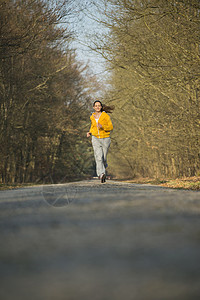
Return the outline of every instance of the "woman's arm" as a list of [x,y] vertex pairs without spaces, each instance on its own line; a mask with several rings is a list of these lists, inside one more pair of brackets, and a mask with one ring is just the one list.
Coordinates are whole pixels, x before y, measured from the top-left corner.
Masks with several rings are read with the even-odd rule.
[[108,114],[107,117],[105,121],[107,122],[103,122],[103,125],[99,123],[98,122],[98,127],[103,129],[105,131],[112,131],[113,129],[113,125],[111,120]]
[[87,132],[87,137],[90,137],[92,134],[92,128],[93,126],[91,122],[91,126],[89,132]]
[[87,137],[90,137],[91,136],[91,132],[87,132]]

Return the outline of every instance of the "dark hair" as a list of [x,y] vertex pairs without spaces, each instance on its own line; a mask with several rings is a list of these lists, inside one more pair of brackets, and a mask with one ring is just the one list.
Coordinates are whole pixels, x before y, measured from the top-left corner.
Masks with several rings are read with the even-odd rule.
[[95,103],[99,102],[101,105],[102,106],[101,111],[101,112],[104,111],[107,113],[112,113],[113,109],[114,111],[114,106],[108,106],[104,104],[102,104],[103,103],[99,100],[95,100],[97,101],[94,101],[93,106],[94,108]]

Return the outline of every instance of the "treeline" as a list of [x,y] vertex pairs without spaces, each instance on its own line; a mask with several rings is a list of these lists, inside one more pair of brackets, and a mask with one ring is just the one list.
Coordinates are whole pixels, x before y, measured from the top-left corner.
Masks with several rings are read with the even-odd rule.
[[72,35],[65,27],[58,26],[60,22],[70,14],[71,1],[59,1],[59,6],[54,3],[50,6],[49,1],[35,0],[18,1],[6,0],[0,0],[0,125],[0,182],[4,183],[27,182],[55,182],[69,180],[82,177],[89,173],[91,168],[91,149],[88,145],[85,136],[88,125],[88,116],[91,103],[90,99],[92,82],[95,87],[95,82],[84,67],[77,61],[74,51],[70,50]]
[[110,89],[106,96],[107,103],[115,104],[115,110],[112,116],[114,127],[112,141],[111,171],[115,176],[126,177],[142,176],[147,177],[175,177],[200,175],[200,109],[199,72],[200,68],[199,59],[199,24],[200,4],[198,0],[141,0],[137,1],[131,0],[105,0],[105,6],[103,11],[104,23],[110,30],[110,34],[106,36],[106,42],[102,41],[98,47],[108,62],[110,70]]

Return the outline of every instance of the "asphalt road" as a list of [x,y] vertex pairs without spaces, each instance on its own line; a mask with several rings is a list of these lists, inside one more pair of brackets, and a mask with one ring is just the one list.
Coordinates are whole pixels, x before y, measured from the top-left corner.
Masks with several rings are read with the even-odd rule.
[[5,300],[144,300],[200,300],[200,192],[177,190],[155,186],[124,183],[111,181],[101,184],[96,180],[86,181],[59,185],[39,186],[0,192],[0,299]]

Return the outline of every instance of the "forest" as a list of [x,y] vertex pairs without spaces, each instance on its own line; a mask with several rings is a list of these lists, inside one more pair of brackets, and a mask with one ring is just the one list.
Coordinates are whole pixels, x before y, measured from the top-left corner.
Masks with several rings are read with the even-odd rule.
[[[114,178],[133,178],[140,177],[163,178],[177,178],[187,176],[200,176],[200,126],[199,53],[200,49],[199,36],[199,25],[200,4],[198,0],[99,0],[93,3],[99,13],[89,16],[105,27],[105,33],[100,32],[89,39],[88,47],[103,57],[106,62],[107,86],[105,90],[100,91],[102,103],[114,105],[115,109],[111,116],[114,127],[111,146],[108,158],[109,165],[108,173]],[[86,178],[94,173],[94,159],[90,140],[85,137],[90,124],[89,117],[95,94],[99,88],[96,78],[89,70],[87,66],[79,62],[74,51],[70,46],[74,38],[73,33],[67,25],[73,12],[73,0],[52,1],[38,0],[0,0],[0,144],[0,183],[28,183],[61,182]]]
[[110,87],[103,99],[116,107],[112,115],[114,126],[112,138],[112,152],[109,158],[111,165],[110,172],[117,177],[124,178],[146,177],[155,178],[174,178],[196,176],[200,176],[200,103],[199,76],[200,24],[199,20],[200,8],[200,2],[195,0],[150,0],[141,0],[137,1],[131,0],[106,0],[100,8],[102,13],[104,26],[109,29],[110,34],[103,37],[99,36],[91,45],[96,51],[100,51],[106,60],[110,74],[109,82]]
[[83,65],[77,61],[75,53],[70,47],[73,36],[67,26],[61,26],[63,20],[67,21],[69,15],[73,13],[71,5],[73,1],[60,1],[55,5],[54,1],[44,1],[36,0],[16,1],[8,0],[4,1],[0,0],[0,115],[0,183],[53,182],[70,180],[81,178],[91,173],[92,162],[91,158],[92,154],[90,145],[84,136],[88,128],[88,121],[91,108],[91,96],[96,87],[95,79]]

